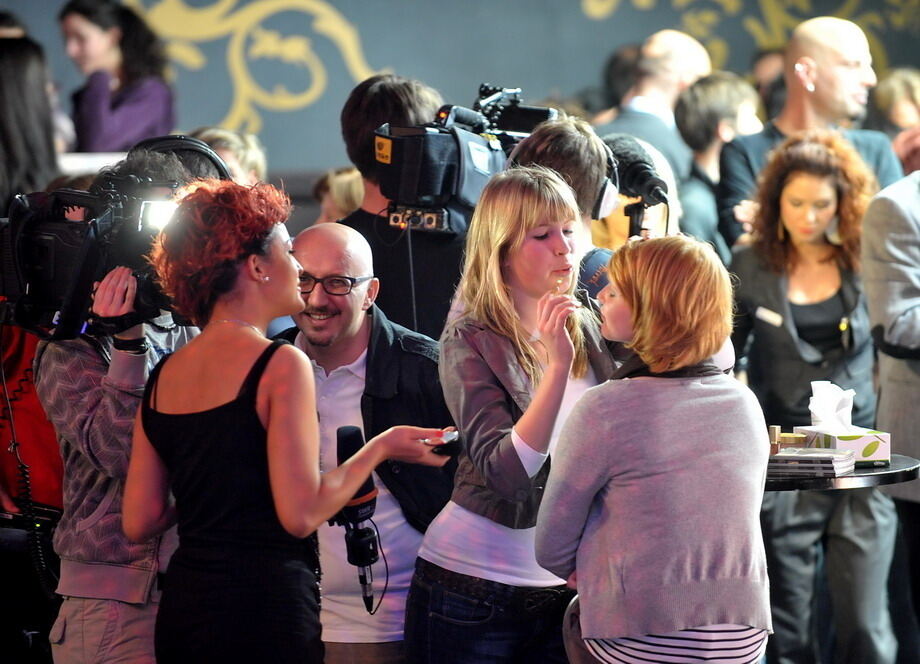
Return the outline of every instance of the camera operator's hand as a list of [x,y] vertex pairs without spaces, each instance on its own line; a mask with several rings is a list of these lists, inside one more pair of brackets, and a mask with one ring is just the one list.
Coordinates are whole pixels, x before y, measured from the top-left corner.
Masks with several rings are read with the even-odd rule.
[[[101,282],[94,283],[93,301],[91,312],[96,316],[102,318],[118,317],[130,313],[134,310],[134,302],[137,289],[137,281],[129,268],[121,266],[115,268],[105,275]],[[114,336],[124,339],[137,339],[143,337],[143,325],[136,325],[128,329],[118,333]]]

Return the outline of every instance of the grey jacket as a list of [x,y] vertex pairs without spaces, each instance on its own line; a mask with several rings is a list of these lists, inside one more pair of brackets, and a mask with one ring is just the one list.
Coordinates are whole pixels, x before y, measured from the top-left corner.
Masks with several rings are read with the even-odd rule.
[[[877,425],[880,429],[891,433],[892,452],[920,458],[920,410],[916,407],[920,390],[920,170],[915,172],[880,192],[873,200],[865,216],[862,250],[865,285],[874,337],[880,347],[879,362],[879,399]],[[887,493],[902,499],[920,502],[920,479],[887,488]]]
[[[130,452],[134,418],[140,403],[148,373],[160,358],[182,346],[198,332],[194,328],[178,327],[169,321],[168,327],[147,329],[147,339],[152,349],[144,357],[112,352],[111,338],[79,338],[74,340],[39,344],[34,364],[36,391],[58,437],[64,468],[63,488],[64,512],[54,536],[54,548],[61,558],[61,573],[57,593],[67,596],[117,600],[132,603],[146,603],[153,585],[164,538],[158,537],[142,544],[129,542],[122,529],[122,499]],[[174,549],[174,531],[170,531]]]
[[564,579],[576,570],[581,609],[582,636],[586,638],[614,638],[666,633],[703,625],[730,623],[771,630],[768,578],[759,518],[769,451],[763,415],[753,394],[735,379],[721,374],[694,378],[643,378],[609,381],[586,392],[573,409],[563,429],[537,524],[535,553],[539,564]]
[[[511,429],[531,403],[533,385],[517,361],[510,340],[494,332],[475,320],[463,319],[446,328],[441,339],[440,377],[446,402],[466,445],[460,456],[451,500],[463,507],[507,527],[520,529],[534,527],[550,464],[549,459],[533,478],[528,476],[511,441]],[[614,364],[612,356],[596,325],[588,325],[584,329],[590,362],[599,381],[606,380],[613,372]]]

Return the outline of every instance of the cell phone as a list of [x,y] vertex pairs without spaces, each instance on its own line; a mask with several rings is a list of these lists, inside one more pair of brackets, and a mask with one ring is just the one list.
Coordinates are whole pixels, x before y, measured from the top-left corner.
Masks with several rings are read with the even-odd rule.
[[441,455],[455,456],[461,451],[462,447],[461,441],[459,439],[459,432],[455,430],[452,431],[444,432],[442,438],[445,442],[432,448],[433,453]]

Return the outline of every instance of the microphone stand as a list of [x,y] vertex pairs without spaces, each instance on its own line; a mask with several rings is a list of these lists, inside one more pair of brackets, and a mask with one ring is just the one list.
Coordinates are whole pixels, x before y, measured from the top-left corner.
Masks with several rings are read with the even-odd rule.
[[647,206],[644,201],[640,201],[630,204],[624,207],[624,211],[629,219],[629,227],[627,239],[641,235],[642,225],[644,218],[644,213]]

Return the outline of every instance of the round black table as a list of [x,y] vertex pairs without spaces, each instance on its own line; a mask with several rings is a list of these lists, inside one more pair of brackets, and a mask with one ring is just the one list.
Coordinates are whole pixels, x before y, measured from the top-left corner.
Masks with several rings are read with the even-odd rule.
[[799,477],[767,478],[764,491],[817,490],[848,489],[870,487],[905,482],[918,478],[920,474],[920,460],[899,454],[892,454],[890,465],[883,467],[876,467],[858,468],[852,473],[835,477]]

